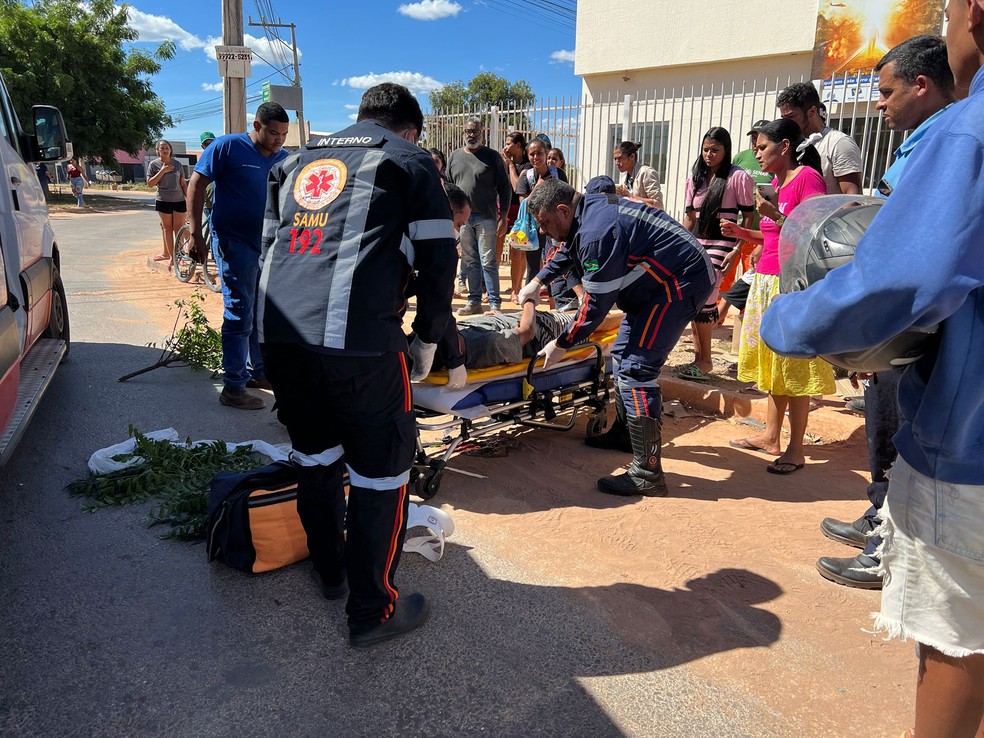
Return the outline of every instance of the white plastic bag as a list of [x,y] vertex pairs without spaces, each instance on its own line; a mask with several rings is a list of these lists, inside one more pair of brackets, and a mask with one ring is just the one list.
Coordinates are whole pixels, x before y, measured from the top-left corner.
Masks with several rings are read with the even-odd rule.
[[407,537],[403,547],[403,552],[416,552],[433,562],[440,560],[443,555],[445,539],[453,534],[455,528],[451,517],[444,511],[428,505],[417,505],[410,502],[409,507],[407,526],[408,535],[412,528],[422,527],[427,529],[430,535]]
[[[114,456],[133,453],[136,443],[135,439],[131,438],[93,453],[88,462],[88,468],[94,474],[103,474],[126,468],[143,462],[142,457],[134,457],[125,461],[114,460]],[[291,449],[289,444],[276,445],[259,440],[236,443],[227,443],[229,452],[241,446],[251,446],[254,453],[267,457],[272,461],[288,460]],[[183,445],[176,430],[172,428],[168,428],[142,434],[152,440],[166,440],[178,445]],[[193,441],[192,446],[214,443],[210,440]]]

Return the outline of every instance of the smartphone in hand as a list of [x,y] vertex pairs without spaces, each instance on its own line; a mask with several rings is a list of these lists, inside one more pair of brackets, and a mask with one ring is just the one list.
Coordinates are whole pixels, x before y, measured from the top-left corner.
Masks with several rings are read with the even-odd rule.
[[778,207],[778,203],[777,194],[772,184],[757,184],[756,188],[760,196],[774,205]]

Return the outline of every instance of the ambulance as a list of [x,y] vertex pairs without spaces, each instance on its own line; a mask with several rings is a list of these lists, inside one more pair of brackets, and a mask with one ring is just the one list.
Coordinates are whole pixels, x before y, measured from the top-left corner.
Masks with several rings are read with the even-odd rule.
[[0,466],[9,459],[69,349],[69,320],[58,245],[49,220],[47,204],[35,168],[35,163],[55,164],[72,158],[73,152],[60,110],[46,105],[33,106],[33,133],[27,133],[22,128],[5,84],[0,76],[0,168],[3,178],[0,196]]

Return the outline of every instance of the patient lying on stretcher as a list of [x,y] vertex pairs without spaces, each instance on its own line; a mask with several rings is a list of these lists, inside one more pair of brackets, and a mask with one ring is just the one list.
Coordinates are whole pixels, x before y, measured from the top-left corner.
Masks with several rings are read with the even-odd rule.
[[[462,366],[473,369],[527,361],[541,350],[546,344],[560,336],[575,320],[577,313],[562,311],[536,311],[533,303],[529,302],[524,305],[522,313],[500,314],[470,318],[457,323],[453,319],[438,346],[433,366],[433,370],[452,369]],[[599,327],[599,331],[613,330],[619,324],[622,315],[616,312],[608,315]]]

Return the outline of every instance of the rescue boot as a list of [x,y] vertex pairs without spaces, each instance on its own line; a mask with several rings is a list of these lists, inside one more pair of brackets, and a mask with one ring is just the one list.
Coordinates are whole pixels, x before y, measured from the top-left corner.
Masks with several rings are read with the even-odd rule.
[[615,399],[615,420],[612,426],[604,433],[586,437],[585,444],[593,448],[614,450],[631,453],[633,449],[626,422],[626,410],[618,387],[614,389]]
[[628,416],[627,422],[634,458],[624,475],[606,477],[598,480],[597,487],[603,493],[621,496],[634,496],[638,495],[651,497],[664,496],[668,493],[661,465],[661,424],[659,418]]

